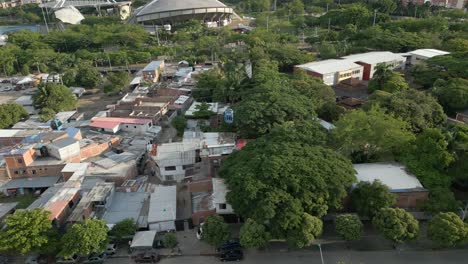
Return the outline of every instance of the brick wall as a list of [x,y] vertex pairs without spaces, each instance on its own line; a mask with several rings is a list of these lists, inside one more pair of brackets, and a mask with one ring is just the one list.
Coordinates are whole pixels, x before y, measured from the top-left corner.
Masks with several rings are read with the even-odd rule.
[[396,206],[400,208],[409,209],[416,209],[420,208],[423,203],[428,199],[428,191],[414,191],[416,192],[411,192],[397,193],[397,199]]

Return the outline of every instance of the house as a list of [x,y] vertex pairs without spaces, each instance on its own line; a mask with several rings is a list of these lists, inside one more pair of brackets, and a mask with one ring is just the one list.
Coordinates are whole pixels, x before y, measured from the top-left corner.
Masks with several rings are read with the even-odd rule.
[[154,230],[158,232],[171,231],[176,231],[175,223],[177,210],[177,186],[168,186],[158,185],[155,189],[150,198],[148,218],[148,224],[149,230]]
[[90,127],[96,128],[100,131],[112,133],[114,134],[120,131],[130,132],[136,134],[145,134],[153,125],[152,119],[129,118],[111,117],[93,117],[91,121]]
[[364,67],[355,62],[351,60],[330,59],[322,61],[312,62],[300,65],[296,65],[294,68],[295,71],[304,70],[307,74],[320,79],[326,84],[331,86],[336,84],[344,80],[351,78],[355,78],[361,80],[363,79],[363,73]]
[[468,124],[468,109],[463,110],[465,111],[461,111],[457,112],[455,120],[456,119],[458,121],[462,122],[466,124]]
[[120,186],[124,182],[130,179],[134,179],[138,175],[137,162],[137,155],[128,152],[124,152],[119,154],[112,152],[108,152],[104,154],[104,157],[95,157],[90,160],[91,165],[86,172],[86,177],[98,177],[108,182],[114,182],[116,186]]
[[230,204],[228,204],[226,200],[227,188],[224,182],[224,179],[220,178],[212,178],[213,189],[212,198],[213,204],[215,208],[216,212],[216,214],[233,214],[234,212]]
[[146,65],[142,71],[143,79],[146,81],[151,82],[153,83],[158,81],[160,73],[164,69],[165,63],[164,65],[164,61],[153,61]]
[[385,51],[374,51],[365,53],[350,55],[341,58],[355,63],[363,66],[363,71],[362,80],[368,80],[372,79],[375,72],[377,66],[382,64],[387,65],[393,70],[400,69],[404,69],[406,60],[403,56],[391,52]]
[[153,124],[158,123],[163,116],[168,112],[171,102],[175,100],[174,98],[170,97],[145,97],[147,96],[142,94],[136,93],[128,93],[116,104],[110,106],[107,112],[107,116],[114,117],[129,118],[140,119],[152,119]]
[[89,218],[96,218],[100,219],[112,203],[112,199],[114,195],[115,189],[114,183],[108,182],[99,182],[82,198],[67,220],[70,223],[74,223],[81,222]]
[[102,219],[106,221],[108,227],[111,228],[117,223],[125,219],[133,219],[139,228],[146,228],[148,224],[144,212],[143,214],[144,204],[148,202],[149,194],[145,192],[115,192],[112,198],[112,202],[110,204],[106,209]]
[[445,51],[434,49],[419,49],[412,51],[408,52],[410,55],[410,63],[411,65],[415,65],[420,64],[420,61],[429,59],[437,56],[441,56],[446,55],[451,53]]
[[396,194],[397,198],[396,206],[401,208],[410,209],[419,208],[421,204],[427,200],[429,191],[425,189],[416,177],[408,173],[403,165],[396,163],[367,163],[363,164],[353,164],[354,168],[357,172],[356,176],[359,181],[373,182],[375,180],[380,180],[381,182],[389,187],[391,193]]
[[213,183],[211,177],[205,177],[207,178],[197,180],[193,180],[189,182],[188,186],[188,190],[190,194],[191,199],[192,215],[192,221],[194,225],[198,225],[205,221],[206,217],[216,214],[216,209],[213,203]]
[[80,158],[80,147],[79,140],[78,140],[74,138],[67,137],[62,139],[55,141],[51,143],[46,146],[49,156],[56,158],[56,159],[65,161],[79,157],[78,160],[79,162]]
[[184,114],[187,119],[187,127],[190,129],[194,129],[201,126],[208,126],[214,128],[218,128],[224,120],[224,112],[230,107],[227,105],[216,102],[210,103],[206,103],[207,110],[213,114],[202,118],[198,117],[196,113],[203,104],[204,103],[194,101]]

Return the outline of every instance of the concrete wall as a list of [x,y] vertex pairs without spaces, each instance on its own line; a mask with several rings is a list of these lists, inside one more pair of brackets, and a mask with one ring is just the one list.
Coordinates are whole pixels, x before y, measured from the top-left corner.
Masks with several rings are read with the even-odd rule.
[[152,127],[152,123],[148,123],[150,124],[121,124],[120,126],[120,130],[136,134],[145,134],[148,130],[148,129]]
[[67,160],[73,157],[81,155],[80,154],[80,148],[78,140],[74,143],[61,148],[53,145],[46,146],[49,152],[49,155],[63,161]]

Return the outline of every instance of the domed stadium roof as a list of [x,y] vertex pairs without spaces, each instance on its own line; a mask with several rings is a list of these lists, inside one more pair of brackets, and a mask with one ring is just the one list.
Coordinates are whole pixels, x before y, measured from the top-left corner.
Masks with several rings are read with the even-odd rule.
[[207,14],[232,14],[233,10],[217,0],[154,0],[134,12],[138,22],[161,20],[173,20],[179,18],[199,18]]

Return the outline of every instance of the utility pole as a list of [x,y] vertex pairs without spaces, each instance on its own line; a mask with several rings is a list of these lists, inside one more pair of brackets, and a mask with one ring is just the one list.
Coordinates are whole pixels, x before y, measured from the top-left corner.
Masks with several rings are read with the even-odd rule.
[[373,22],[373,26],[375,26],[376,22],[377,9],[374,9],[374,15]]
[[275,0],[274,3],[273,10],[276,11],[277,9],[277,0]]

